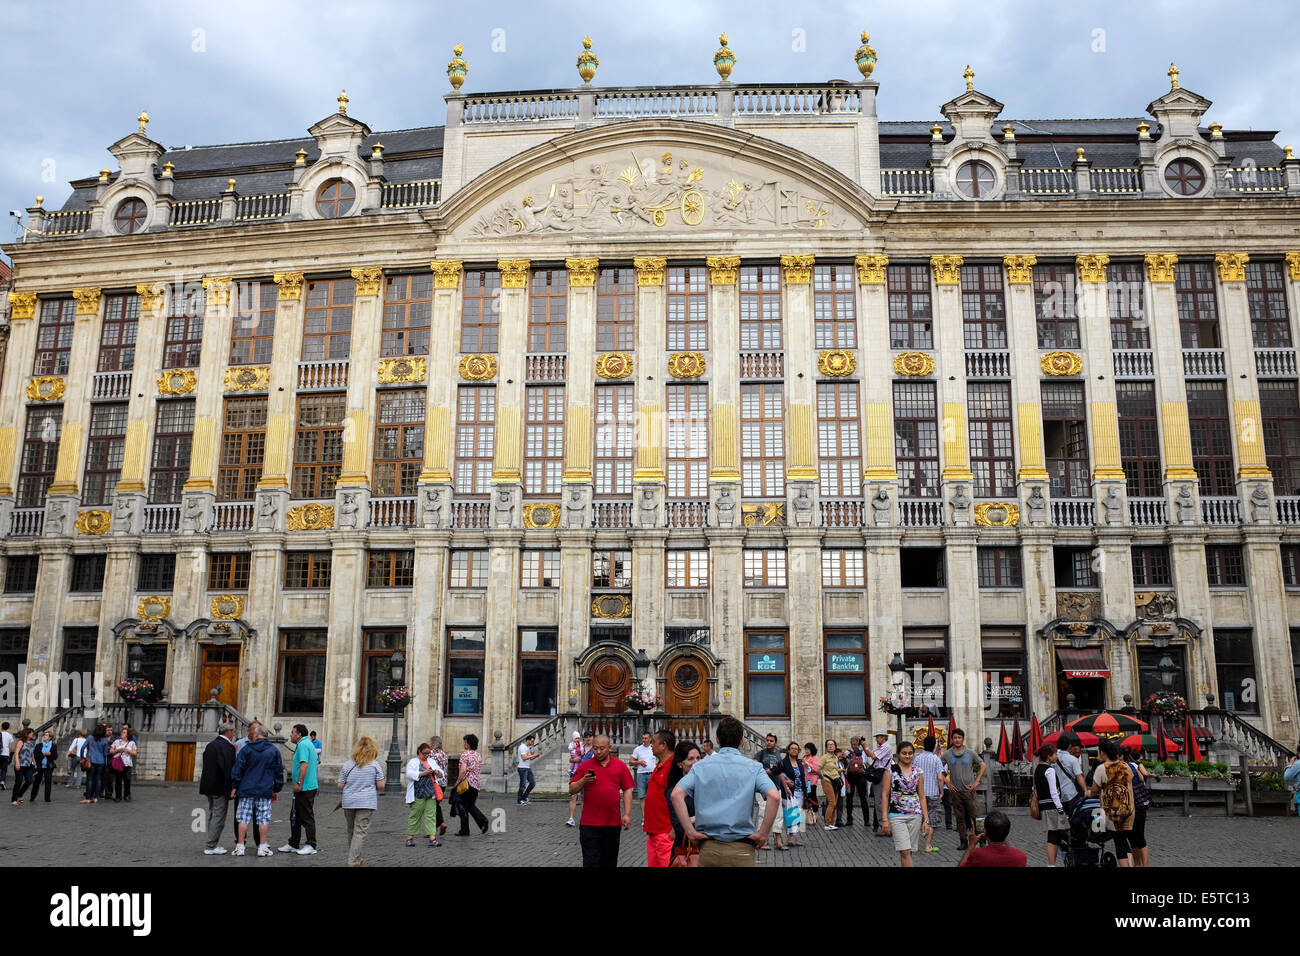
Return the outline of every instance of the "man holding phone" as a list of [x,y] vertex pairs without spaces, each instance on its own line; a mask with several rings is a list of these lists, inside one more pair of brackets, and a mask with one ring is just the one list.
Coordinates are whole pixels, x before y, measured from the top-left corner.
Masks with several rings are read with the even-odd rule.
[[[594,757],[578,765],[569,786],[570,794],[583,793],[583,801],[579,831],[584,867],[614,868],[617,862],[621,831],[630,828],[634,783],[627,764],[612,756],[609,736],[597,735],[593,743]],[[621,820],[619,812],[620,796],[622,804]]]

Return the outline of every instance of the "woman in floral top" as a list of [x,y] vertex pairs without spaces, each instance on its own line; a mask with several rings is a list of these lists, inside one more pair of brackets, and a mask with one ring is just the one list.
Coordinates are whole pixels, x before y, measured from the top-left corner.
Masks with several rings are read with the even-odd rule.
[[462,782],[467,783],[467,789],[460,794],[460,810],[461,826],[457,836],[470,836],[469,823],[471,815],[483,834],[488,833],[488,819],[476,806],[477,797],[481,788],[481,778],[482,756],[477,752],[478,740],[476,735],[470,734],[463,738],[465,748],[459,759],[459,770],[458,789]]
[[[437,764],[438,769],[434,776],[436,782],[446,793],[448,782],[447,772],[448,764],[448,758],[443,746],[443,742],[441,736],[436,735],[430,738],[431,753],[429,758]],[[438,801],[436,809],[436,817],[439,835],[445,834],[447,826],[444,820],[443,810],[441,801]]]
[[35,754],[34,729],[26,728],[16,735],[15,745],[18,745],[17,757],[16,778],[17,783],[11,803],[14,807],[23,802],[22,798],[24,793],[30,786],[32,799],[36,798],[35,775]]
[[895,848],[899,853],[901,867],[914,867],[913,856],[919,846],[919,838],[923,830],[928,837],[932,832],[929,821],[923,782],[923,775],[913,762],[915,751],[912,743],[904,741],[899,747],[898,761],[884,777],[884,791],[882,801],[888,808],[888,814],[882,826],[882,835],[892,835]]

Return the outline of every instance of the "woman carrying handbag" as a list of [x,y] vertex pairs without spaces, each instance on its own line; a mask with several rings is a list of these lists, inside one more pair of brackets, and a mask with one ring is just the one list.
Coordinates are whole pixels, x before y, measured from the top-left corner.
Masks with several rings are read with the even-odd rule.
[[[677,818],[671,795],[678,782],[684,777],[701,757],[699,747],[691,741],[677,742],[673,755],[672,762],[666,781],[666,790],[670,820],[675,835],[669,867],[698,867],[699,851],[698,844],[685,838],[683,823]],[[693,796],[687,794],[685,802],[689,819],[693,824],[695,811]]]
[[405,771],[408,782],[406,801],[410,808],[408,816],[408,831],[406,846],[414,848],[416,835],[422,824],[429,848],[440,847],[441,843],[437,839],[437,805],[442,795],[437,780],[438,768],[431,758],[432,749],[429,743],[423,743],[418,747],[417,755],[409,760]]

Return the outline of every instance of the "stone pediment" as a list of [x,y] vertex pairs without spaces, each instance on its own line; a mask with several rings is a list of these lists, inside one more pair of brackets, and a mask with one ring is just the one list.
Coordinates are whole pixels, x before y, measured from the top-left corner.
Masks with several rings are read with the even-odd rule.
[[759,137],[701,124],[675,123],[624,129],[612,138],[608,129],[572,133],[513,158],[467,184],[443,209],[450,231],[461,239],[499,239],[519,236],[587,239],[594,234],[635,235],[639,237],[701,235],[750,230],[761,232],[862,232],[870,213],[870,198],[842,174],[803,154]]

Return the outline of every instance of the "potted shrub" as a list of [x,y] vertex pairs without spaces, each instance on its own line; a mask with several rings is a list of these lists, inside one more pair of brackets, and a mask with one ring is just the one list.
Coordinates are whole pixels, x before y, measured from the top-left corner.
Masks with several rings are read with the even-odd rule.
[[1225,792],[1235,789],[1235,785],[1231,778],[1227,764],[1206,761],[1189,762],[1189,774],[1193,779],[1196,792]]
[[1149,768],[1157,780],[1147,786],[1154,791],[1187,791],[1193,789],[1193,781],[1189,773],[1187,763],[1178,761],[1167,761],[1150,764]]

